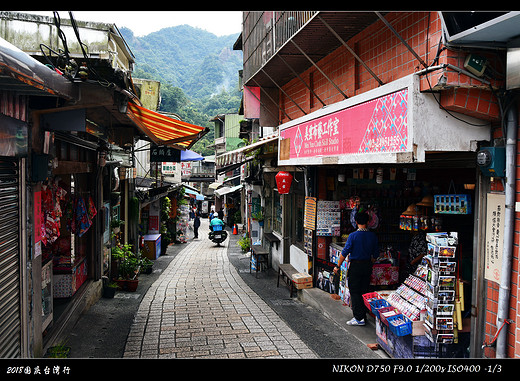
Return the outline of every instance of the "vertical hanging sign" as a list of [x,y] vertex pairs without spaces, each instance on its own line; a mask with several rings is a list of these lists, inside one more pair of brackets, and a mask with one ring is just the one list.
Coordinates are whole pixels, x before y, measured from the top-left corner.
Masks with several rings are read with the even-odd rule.
[[505,199],[505,194],[499,194],[489,193],[487,196],[487,201],[485,245],[485,272],[484,277],[488,280],[499,283],[500,281],[502,261],[504,225]]

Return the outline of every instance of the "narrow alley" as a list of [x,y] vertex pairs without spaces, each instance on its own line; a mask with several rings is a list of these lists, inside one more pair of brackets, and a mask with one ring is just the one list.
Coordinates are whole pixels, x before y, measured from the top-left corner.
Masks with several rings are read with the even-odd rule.
[[291,358],[315,358],[316,356],[308,347],[278,316],[259,296],[246,285],[227,258],[229,239],[218,247],[207,238],[208,229],[206,220],[200,230],[199,239],[192,240],[173,260],[155,283],[151,286],[142,300],[131,328],[123,357],[156,358],[249,358],[268,357]]
[[325,301],[337,306],[340,318],[332,319],[317,309],[289,296],[287,287],[276,287],[276,275],[272,268],[255,276],[249,273],[249,259],[236,244],[239,235],[232,235],[219,247],[208,240],[208,221],[203,219],[198,239],[190,238],[187,244],[169,246],[168,254],[155,260],[153,274],[142,276],[136,293],[119,291],[114,299],[101,299],[84,314],[69,335],[67,343],[71,348],[70,358],[151,358],[155,359],[202,358],[294,358],[298,359],[325,358],[375,359],[385,357],[384,351],[371,351],[365,344],[375,341],[374,327],[348,327],[341,323],[348,320],[350,309],[343,307],[319,290]]

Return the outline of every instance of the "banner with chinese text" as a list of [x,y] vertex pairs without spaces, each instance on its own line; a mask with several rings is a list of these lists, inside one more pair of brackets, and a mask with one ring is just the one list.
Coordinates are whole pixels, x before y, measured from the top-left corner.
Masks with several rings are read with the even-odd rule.
[[408,88],[365,102],[286,129],[280,132],[280,139],[290,141],[289,155],[285,159],[293,159],[317,156],[331,156],[370,153],[385,153],[406,152],[408,148]]

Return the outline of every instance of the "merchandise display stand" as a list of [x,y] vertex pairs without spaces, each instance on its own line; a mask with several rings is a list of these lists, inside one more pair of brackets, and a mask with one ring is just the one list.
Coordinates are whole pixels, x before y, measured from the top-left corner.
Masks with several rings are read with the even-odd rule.
[[[428,247],[428,252],[415,272],[409,275],[401,285],[385,299],[377,293],[364,294],[365,303],[376,319],[376,327],[377,343],[391,356],[395,358],[439,358],[444,357],[456,350],[458,342],[457,331],[462,329],[461,311],[463,304],[463,294],[456,289],[459,283],[456,274],[457,263],[455,257],[458,241],[458,235],[455,231],[446,233],[430,233],[426,235]],[[396,321],[400,324],[395,326]]]

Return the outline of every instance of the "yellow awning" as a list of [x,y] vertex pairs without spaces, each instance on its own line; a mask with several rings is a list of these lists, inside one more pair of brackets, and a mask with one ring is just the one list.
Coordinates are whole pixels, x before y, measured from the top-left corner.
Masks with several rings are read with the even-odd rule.
[[128,101],[128,115],[138,128],[152,140],[155,144],[163,146],[177,146],[184,149],[188,149],[198,140],[208,132],[210,128],[198,126],[179,120],[173,119],[161,114],[137,105]]

